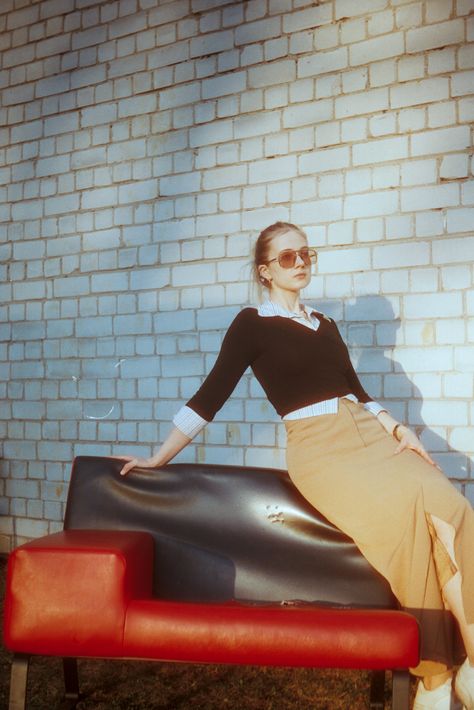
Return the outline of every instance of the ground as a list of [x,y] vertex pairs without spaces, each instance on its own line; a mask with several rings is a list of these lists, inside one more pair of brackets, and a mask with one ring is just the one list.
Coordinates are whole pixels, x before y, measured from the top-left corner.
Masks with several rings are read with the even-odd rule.
[[[262,668],[251,667],[178,664],[136,661],[96,660],[79,660],[80,683],[83,699],[77,704],[77,710],[356,710],[365,710],[368,706],[370,676],[368,672],[339,670]],[[60,659],[39,657],[32,660],[29,681],[28,710],[52,710],[63,707],[62,663]],[[0,709],[7,708],[11,654],[1,645],[0,650]],[[3,611],[6,559],[0,558],[0,582],[1,606]],[[385,707],[390,709],[390,694],[387,682]]]

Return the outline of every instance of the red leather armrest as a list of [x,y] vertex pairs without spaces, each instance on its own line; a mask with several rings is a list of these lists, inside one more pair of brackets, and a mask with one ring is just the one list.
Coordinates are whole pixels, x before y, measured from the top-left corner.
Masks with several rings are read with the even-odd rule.
[[19,547],[11,553],[8,564],[4,635],[6,647],[17,652],[59,655],[121,656],[126,607],[131,597],[147,598],[151,595],[153,560],[153,539],[148,533],[121,531],[69,530],[38,539]]

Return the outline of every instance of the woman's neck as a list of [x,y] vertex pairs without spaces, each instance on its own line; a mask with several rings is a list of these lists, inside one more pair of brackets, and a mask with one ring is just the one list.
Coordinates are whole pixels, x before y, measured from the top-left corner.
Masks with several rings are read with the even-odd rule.
[[275,289],[272,289],[269,294],[269,300],[281,306],[287,310],[291,312],[298,313],[301,309],[299,297],[299,293],[285,292],[276,291]]

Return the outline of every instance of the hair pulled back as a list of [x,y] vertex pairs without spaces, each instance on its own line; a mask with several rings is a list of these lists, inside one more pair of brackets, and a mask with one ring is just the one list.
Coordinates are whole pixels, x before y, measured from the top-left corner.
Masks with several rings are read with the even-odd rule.
[[307,241],[307,236],[303,229],[292,223],[277,221],[264,229],[260,233],[255,244],[254,251],[253,270],[254,278],[258,285],[262,285],[269,289],[270,284],[268,280],[263,277],[259,272],[259,266],[268,262],[271,244],[273,239],[290,231],[294,231],[298,233]]

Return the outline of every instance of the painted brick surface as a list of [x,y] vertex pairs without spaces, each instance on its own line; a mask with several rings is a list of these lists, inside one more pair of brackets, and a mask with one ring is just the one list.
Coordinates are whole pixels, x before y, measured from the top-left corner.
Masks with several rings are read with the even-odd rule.
[[[102,3],[98,0],[10,0],[1,4],[0,255],[0,433],[2,437],[0,551],[60,527],[72,456],[79,454],[151,453],[168,432],[173,414],[197,388],[213,364],[228,322],[254,297],[250,265],[252,244],[261,228],[278,219],[299,222],[319,251],[319,267],[305,298],[337,319],[365,387],[397,416],[416,427],[429,450],[474,502],[474,188],[472,150],[474,39],[472,1],[392,0],[284,0],[181,0]],[[214,422],[179,457],[183,460],[284,467],[284,429],[255,379],[246,374]]]

